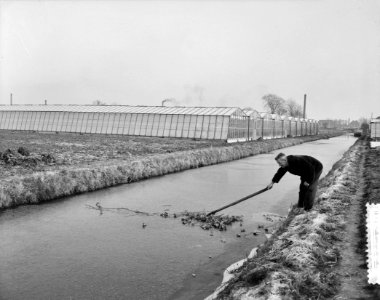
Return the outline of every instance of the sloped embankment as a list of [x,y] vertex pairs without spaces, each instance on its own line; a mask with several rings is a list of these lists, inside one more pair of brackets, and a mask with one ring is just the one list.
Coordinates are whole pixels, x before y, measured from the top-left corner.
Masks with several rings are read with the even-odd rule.
[[62,197],[96,190],[120,184],[128,183],[152,177],[180,171],[234,160],[263,153],[267,153],[274,150],[320,139],[330,137],[322,134],[322,136],[310,136],[295,138],[257,141],[224,146],[173,152],[169,153],[148,155],[133,161],[115,160],[96,162],[87,165],[69,166],[62,166],[56,169],[52,168],[30,174],[20,174],[0,180],[0,208],[7,208],[25,204],[31,204],[56,199]]
[[365,141],[357,141],[334,166],[327,176],[320,181],[318,197],[312,212],[297,214],[295,208],[290,212],[288,218],[273,236],[263,245],[258,248],[256,256],[248,261],[236,272],[235,276],[218,295],[218,299],[325,299],[333,296],[338,292],[340,280],[336,266],[340,263],[342,248],[338,245],[345,233],[345,222],[351,203],[354,199],[357,186],[357,182],[364,159],[365,153]]

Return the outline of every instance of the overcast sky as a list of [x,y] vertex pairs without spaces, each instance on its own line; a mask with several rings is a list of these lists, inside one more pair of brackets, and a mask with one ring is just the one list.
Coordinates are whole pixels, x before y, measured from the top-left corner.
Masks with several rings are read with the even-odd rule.
[[15,104],[42,104],[46,98],[49,104],[91,104],[95,99],[111,104],[138,105],[161,105],[162,99],[175,98],[178,105],[195,106],[228,106],[251,107],[263,112],[262,96],[271,92],[285,99],[291,98],[302,104],[304,94],[308,94],[307,117],[317,119],[331,118],[356,119],[363,116],[380,115],[380,0],[328,0],[212,1],[0,1],[0,104],[9,104],[11,92]]

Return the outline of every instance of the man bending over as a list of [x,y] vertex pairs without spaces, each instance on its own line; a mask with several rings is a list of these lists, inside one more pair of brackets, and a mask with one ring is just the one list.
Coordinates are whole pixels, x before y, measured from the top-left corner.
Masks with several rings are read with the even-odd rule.
[[268,189],[272,188],[274,183],[278,183],[283,176],[288,172],[292,174],[300,176],[301,181],[299,194],[298,207],[303,208],[308,211],[313,207],[314,199],[316,194],[318,182],[320,176],[322,172],[323,166],[321,162],[314,158],[310,156],[304,155],[291,155],[287,156],[283,153],[279,153],[275,158],[280,167],[277,172],[274,176],[271,182],[267,187]]

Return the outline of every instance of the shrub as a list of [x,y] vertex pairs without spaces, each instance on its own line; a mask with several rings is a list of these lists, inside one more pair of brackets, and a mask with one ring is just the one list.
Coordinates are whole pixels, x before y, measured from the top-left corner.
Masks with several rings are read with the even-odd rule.
[[13,150],[9,149],[8,149],[3,153],[2,154],[1,159],[6,163],[10,163],[12,158],[13,157],[15,156],[15,152]]
[[41,154],[42,161],[46,163],[54,163],[55,161],[55,159],[53,155],[49,154]]
[[17,152],[23,156],[28,156],[30,155],[30,151],[27,149],[23,147],[19,147],[17,151]]

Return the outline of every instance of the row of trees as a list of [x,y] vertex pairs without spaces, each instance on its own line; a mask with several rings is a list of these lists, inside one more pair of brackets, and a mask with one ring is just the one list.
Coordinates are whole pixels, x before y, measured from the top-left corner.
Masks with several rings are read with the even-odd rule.
[[292,99],[286,100],[274,94],[268,94],[262,97],[264,105],[264,106],[268,111],[270,114],[287,115],[293,117],[302,117],[303,115],[303,110],[302,106]]

